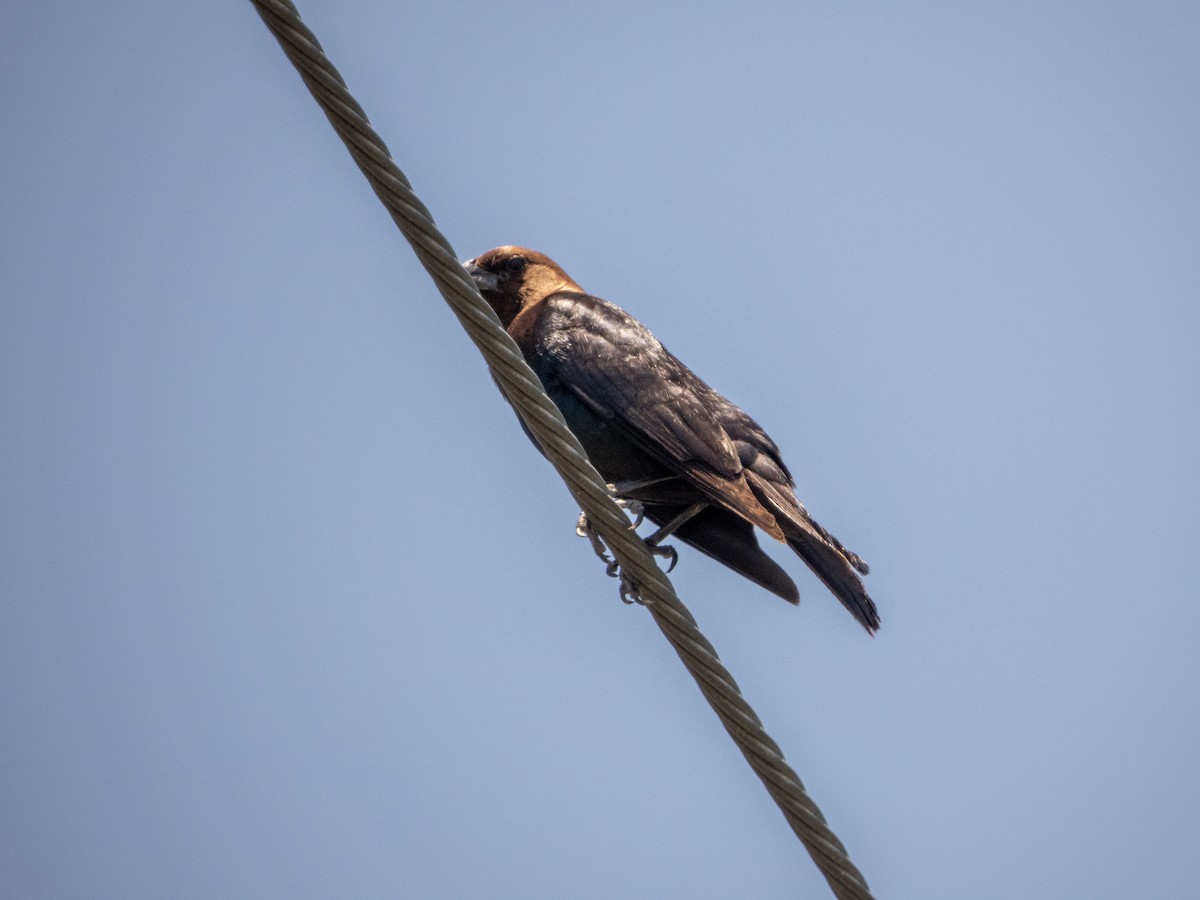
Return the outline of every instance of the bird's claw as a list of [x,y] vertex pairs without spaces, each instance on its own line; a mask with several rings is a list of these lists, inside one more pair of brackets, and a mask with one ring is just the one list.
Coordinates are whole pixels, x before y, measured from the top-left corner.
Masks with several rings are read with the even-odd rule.
[[614,576],[615,569],[619,565],[608,555],[607,548],[599,534],[592,528],[585,512],[581,512],[576,527],[576,534],[580,537],[584,537],[588,539],[595,553],[605,564],[610,576]]
[[636,581],[629,577],[622,571],[620,577],[619,595],[623,603],[627,605],[631,605],[635,603],[645,604],[640,595],[640,588]]
[[661,546],[652,544],[647,541],[647,546],[651,553],[662,558],[669,560],[669,563],[665,573],[669,574],[674,569],[678,561],[678,553],[672,545],[665,545]]
[[645,512],[643,504],[639,501],[635,500],[617,499],[617,504],[634,516],[633,522],[629,525],[629,529],[634,531],[643,523],[645,516]]
[[619,494],[619,489],[616,484],[610,483],[606,486],[615,503],[622,509],[627,511],[635,517],[628,529],[635,530],[643,523],[645,515],[644,506],[641,501],[624,497]]
[[[640,589],[636,581],[624,572],[619,562],[609,555],[608,549],[601,536],[592,527],[585,511],[581,512],[576,524],[576,535],[588,539],[596,555],[605,565],[606,574],[611,577],[620,579],[619,594],[625,604],[642,603]],[[670,574],[678,560],[678,554],[673,546],[660,546],[645,540],[646,547],[653,555],[669,560],[666,572]],[[638,519],[630,526],[635,529],[645,515],[638,501],[625,501],[618,499],[618,504],[633,511]]]
[[596,556],[606,565],[606,574],[610,577],[617,577],[620,570],[620,564],[609,555],[608,549],[599,533],[592,528],[585,512],[581,512],[576,525],[576,534],[580,537],[584,537],[588,539]]

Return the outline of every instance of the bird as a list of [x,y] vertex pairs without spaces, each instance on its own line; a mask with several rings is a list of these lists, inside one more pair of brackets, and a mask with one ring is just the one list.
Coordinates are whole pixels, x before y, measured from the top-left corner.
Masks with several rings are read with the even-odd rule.
[[755,528],[790,547],[872,636],[879,629],[881,618],[861,579],[869,567],[813,519],[795,494],[795,482],[776,444],[750,416],[703,381],[669,351],[642,323],[613,303],[588,293],[544,253],[506,244],[462,264],[512,339],[617,499],[633,505],[660,528],[645,541],[662,556],[674,553],[657,545],[671,535],[794,605],[800,601],[796,582],[760,547]]

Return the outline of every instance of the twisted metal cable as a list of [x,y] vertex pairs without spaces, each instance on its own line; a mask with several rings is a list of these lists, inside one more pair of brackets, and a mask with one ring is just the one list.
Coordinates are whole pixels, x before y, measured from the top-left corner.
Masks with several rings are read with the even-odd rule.
[[443,296],[483,356],[495,378],[625,573],[638,585],[642,601],[777,804],[838,898],[869,900],[870,895],[864,879],[770,736],[688,611],[676,595],[671,584],[608,491],[605,484],[517,348],[479,292],[384,144],[290,0],[251,0],[278,41]]

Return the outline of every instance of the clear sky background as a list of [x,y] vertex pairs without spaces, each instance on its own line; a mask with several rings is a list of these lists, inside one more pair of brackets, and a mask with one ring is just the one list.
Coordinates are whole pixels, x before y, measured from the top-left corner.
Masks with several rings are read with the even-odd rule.
[[[301,9],[462,258],[508,242],[544,250],[589,290],[627,307],[703,377],[756,417],[780,444],[814,515],[868,561],[884,628],[871,640],[797,560],[778,554],[802,586],[797,610],[686,548],[672,580],[881,898],[1194,898],[1200,837],[1200,573],[1200,12],[1194,3],[407,4],[305,0]],[[0,893],[12,898],[827,897],[818,873],[643,609],[625,606],[574,527],[572,499],[524,437],[480,359],[248,2],[5,3],[0,19]]]

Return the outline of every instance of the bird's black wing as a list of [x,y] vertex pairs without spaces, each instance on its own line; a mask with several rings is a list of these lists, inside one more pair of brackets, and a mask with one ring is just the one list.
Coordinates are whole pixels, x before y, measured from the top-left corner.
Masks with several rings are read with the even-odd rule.
[[774,517],[748,488],[737,449],[717,417],[711,400],[714,392],[671,353],[641,323],[614,305],[586,294],[563,292],[546,298],[530,338],[541,367],[596,414],[612,424],[633,443],[699,489],[711,499],[782,540],[782,533]]

